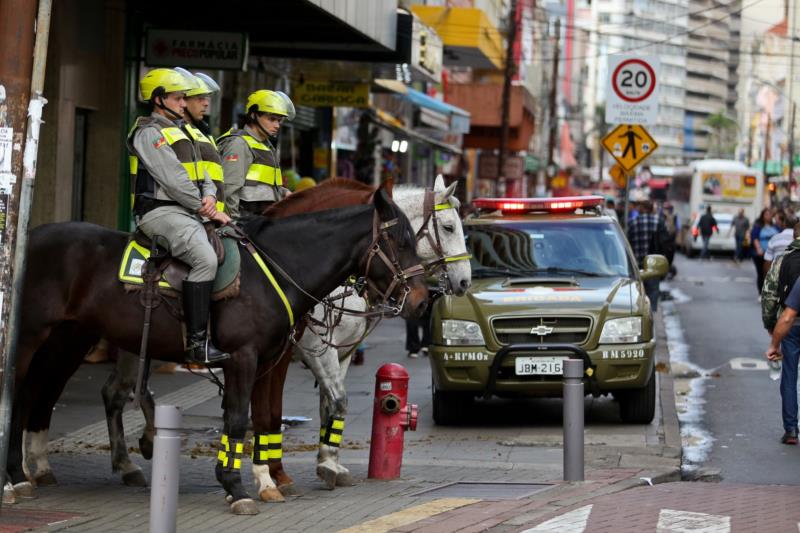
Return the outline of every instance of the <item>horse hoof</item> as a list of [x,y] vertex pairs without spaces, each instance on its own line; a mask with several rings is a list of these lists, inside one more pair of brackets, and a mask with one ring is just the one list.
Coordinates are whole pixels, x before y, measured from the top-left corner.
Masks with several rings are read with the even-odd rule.
[[350,487],[355,485],[355,482],[349,472],[337,473],[335,483],[337,487]]
[[301,492],[296,487],[294,483],[290,483],[278,486],[278,489],[283,496],[300,496]]
[[263,489],[259,493],[260,500],[264,502],[280,503],[285,502],[285,498],[281,492],[277,488],[270,487]]
[[153,455],[153,441],[143,436],[139,440],[139,445],[140,451],[143,457],[147,460],[151,460]]
[[234,502],[230,505],[231,513],[237,515],[255,515],[259,514],[259,510],[257,505],[255,501],[250,498],[244,498]]
[[147,487],[147,481],[143,474],[140,470],[134,470],[123,475],[122,478],[124,485],[132,487]]
[[337,473],[333,470],[327,467],[318,466],[316,472],[318,477],[323,481],[325,485],[328,490],[333,490],[336,486],[337,477]]
[[18,498],[31,499],[36,498],[35,490],[32,484],[28,481],[23,481],[12,486]]
[[56,479],[51,470],[36,476],[34,481],[37,486],[54,486],[58,484]]
[[7,483],[4,489],[2,499],[2,504],[14,504],[18,503],[18,498],[15,491],[13,487],[10,483]]

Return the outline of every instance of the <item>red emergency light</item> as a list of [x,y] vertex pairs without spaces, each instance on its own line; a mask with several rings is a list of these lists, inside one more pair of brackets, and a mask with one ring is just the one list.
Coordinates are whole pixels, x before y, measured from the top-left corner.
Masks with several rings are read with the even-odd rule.
[[604,205],[604,198],[600,196],[577,196],[573,197],[543,198],[479,198],[474,200],[473,204],[476,208],[490,210],[498,210],[511,213],[520,213],[536,211],[555,212],[569,212],[579,209],[591,209]]

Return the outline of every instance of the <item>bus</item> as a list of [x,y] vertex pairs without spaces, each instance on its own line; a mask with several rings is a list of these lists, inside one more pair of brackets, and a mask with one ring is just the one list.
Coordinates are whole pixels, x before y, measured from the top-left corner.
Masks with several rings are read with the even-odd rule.
[[735,160],[708,159],[694,162],[687,167],[674,167],[667,198],[672,203],[680,221],[681,229],[677,238],[677,245],[688,257],[702,249],[702,241],[697,234],[697,222],[708,206],[712,206],[712,212],[718,223],[718,232],[712,236],[709,246],[710,250],[725,251],[733,251],[735,247],[734,237],[729,234],[733,218],[741,208],[752,225],[763,207],[764,179],[761,172]]

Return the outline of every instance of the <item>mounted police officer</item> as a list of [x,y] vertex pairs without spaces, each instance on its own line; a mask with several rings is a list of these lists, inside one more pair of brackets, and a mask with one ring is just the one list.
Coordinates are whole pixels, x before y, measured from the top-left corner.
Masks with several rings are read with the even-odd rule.
[[237,130],[230,130],[218,140],[219,150],[222,157],[225,180],[225,196],[226,212],[234,219],[246,214],[261,214],[268,205],[280,200],[288,194],[288,190],[283,186],[278,154],[272,140],[277,136],[283,122],[294,118],[295,111],[291,100],[284,94],[278,91],[257,90],[248,97],[246,107],[247,113],[243,127]]
[[199,157],[198,164],[198,172],[203,171],[210,176],[215,185],[216,207],[217,211],[224,211],[224,184],[222,162],[209,126],[205,119],[208,114],[212,94],[220,92],[220,87],[212,78],[202,73],[191,73],[177,66],[175,70],[194,82],[194,87],[186,91],[186,106],[182,129],[190,138],[195,145]]
[[151,105],[152,111],[148,117],[139,117],[128,136],[127,145],[130,152],[131,172],[135,185],[134,213],[138,229],[153,240],[157,235],[167,241],[172,255],[188,264],[191,269],[182,287],[183,307],[187,332],[187,360],[207,364],[225,360],[230,356],[212,345],[207,334],[211,291],[217,269],[217,257],[208,240],[202,221],[203,217],[222,224],[230,223],[230,217],[216,209],[215,186],[209,174],[198,165],[199,158],[195,146],[179,126],[186,109],[186,92],[194,88],[196,83],[175,70],[159,68],[148,72],[140,81],[141,99]]

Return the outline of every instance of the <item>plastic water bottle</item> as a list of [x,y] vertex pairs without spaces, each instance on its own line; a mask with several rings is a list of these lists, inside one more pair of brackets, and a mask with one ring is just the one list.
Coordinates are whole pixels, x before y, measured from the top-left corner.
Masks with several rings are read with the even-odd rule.
[[780,379],[781,375],[782,361],[779,359],[775,360],[771,360],[768,362],[769,368],[769,376],[771,380],[776,381]]

